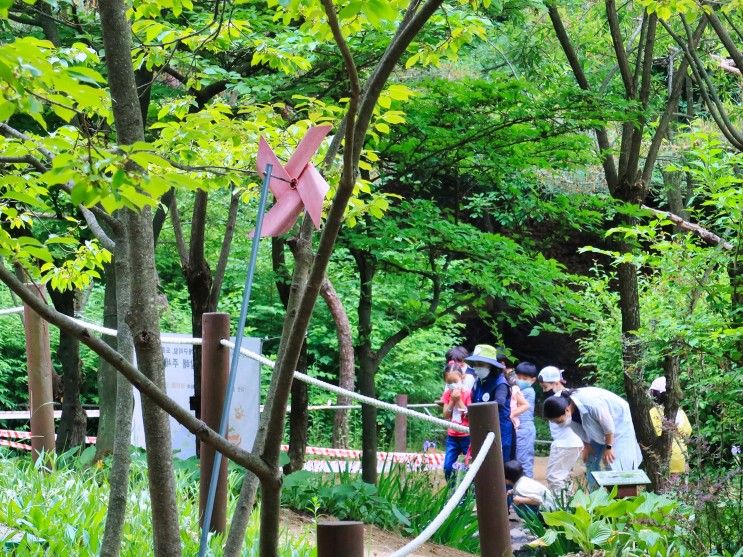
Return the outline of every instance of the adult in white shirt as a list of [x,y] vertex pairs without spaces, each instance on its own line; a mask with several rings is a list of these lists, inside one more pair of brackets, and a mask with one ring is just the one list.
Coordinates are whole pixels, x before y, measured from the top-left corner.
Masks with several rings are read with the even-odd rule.
[[569,427],[580,436],[584,443],[583,457],[586,462],[589,489],[597,487],[591,472],[600,469],[602,464],[611,470],[624,471],[636,469],[642,461],[642,455],[636,437],[628,403],[616,394],[604,389],[593,387],[586,387],[571,391],[566,389],[559,394],[549,397],[544,404],[544,418],[565,428]]
[[[570,428],[564,428],[549,421],[550,432],[553,440],[550,446],[546,475],[546,479],[549,489],[554,493],[558,494],[565,490],[570,488],[570,479],[571,473],[583,449],[583,440]],[[563,371],[554,366],[546,366],[539,372],[538,379],[543,390],[546,395],[558,394],[566,388],[562,375]]]

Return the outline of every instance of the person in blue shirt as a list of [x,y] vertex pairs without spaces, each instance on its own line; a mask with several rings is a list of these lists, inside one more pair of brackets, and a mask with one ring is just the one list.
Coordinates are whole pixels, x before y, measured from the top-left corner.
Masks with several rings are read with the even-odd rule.
[[515,367],[516,383],[519,387],[524,398],[528,404],[528,409],[519,416],[519,423],[516,433],[517,444],[516,451],[516,459],[522,467],[523,473],[526,477],[533,478],[533,471],[535,452],[536,430],[534,422],[535,398],[535,393],[533,386],[538,374],[536,366],[529,362],[521,362]]
[[505,460],[509,460],[515,435],[510,416],[511,386],[503,374],[505,367],[497,358],[497,352],[495,348],[489,345],[482,344],[476,346],[471,354],[465,360],[474,370],[477,377],[472,395],[472,403],[487,402],[496,402],[498,406],[499,419],[502,448]]

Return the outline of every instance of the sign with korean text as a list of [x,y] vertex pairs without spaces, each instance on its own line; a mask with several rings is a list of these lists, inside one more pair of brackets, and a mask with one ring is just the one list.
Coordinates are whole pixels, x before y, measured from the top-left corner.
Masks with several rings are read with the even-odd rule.
[[[239,361],[227,435],[229,440],[246,450],[251,450],[258,429],[260,396],[260,366],[256,361],[242,356]],[[194,393],[193,362],[193,346],[189,344],[177,344],[163,343],[166,388],[168,395],[182,407],[190,411],[189,399]],[[183,459],[195,456],[195,436],[171,417],[170,421],[172,446],[176,457]],[[134,396],[134,411],[132,429],[132,445],[145,448],[144,427],[142,417],[140,393],[135,389]],[[243,338],[242,347],[259,354],[261,353],[261,342],[259,338]],[[187,338],[187,335],[167,335]]]

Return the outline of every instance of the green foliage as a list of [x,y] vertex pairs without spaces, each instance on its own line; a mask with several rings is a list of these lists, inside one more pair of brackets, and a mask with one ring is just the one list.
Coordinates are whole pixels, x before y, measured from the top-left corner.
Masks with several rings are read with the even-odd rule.
[[680,537],[684,515],[679,502],[665,496],[647,492],[635,497],[615,500],[615,494],[600,489],[589,493],[578,491],[571,500],[567,509],[543,513],[544,522],[550,527],[538,540],[529,544],[535,547],[548,547],[557,543],[562,547],[567,547],[565,540],[576,544],[581,551],[590,554],[596,549],[603,549],[612,555],[645,555],[653,557],[664,557],[669,555],[690,556],[695,554],[676,540]]
[[[74,555],[83,557],[99,555],[102,542],[108,497],[107,466],[90,468],[81,465],[72,452],[57,456],[52,462],[51,471],[44,473],[26,457],[10,458],[4,450],[0,455],[0,522],[14,529],[45,540],[45,545],[38,545],[26,536],[12,554],[22,557],[49,555]],[[146,464],[143,456],[135,455],[133,460],[128,503],[130,509],[124,528],[122,555],[130,556],[151,554],[151,524],[149,500],[145,495],[147,491]],[[199,529],[198,510],[198,478],[194,467],[187,461],[176,469],[176,477],[184,554],[193,555],[198,552]],[[310,534],[304,535],[282,535],[279,554],[283,557],[312,557],[315,553]],[[255,513],[250,520],[242,556],[253,557],[258,553],[258,517]],[[222,536],[216,535],[209,539],[210,555],[221,555]],[[232,490],[229,504],[232,512],[236,501],[236,492]]]

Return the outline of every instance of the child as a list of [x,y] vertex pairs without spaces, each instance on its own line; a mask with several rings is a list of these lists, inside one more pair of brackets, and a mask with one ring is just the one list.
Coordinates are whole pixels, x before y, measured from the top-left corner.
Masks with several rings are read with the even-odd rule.
[[[467,406],[471,403],[471,391],[464,388],[463,383],[464,375],[457,363],[446,365],[444,371],[445,389],[440,400],[443,405],[443,417],[455,423],[468,426]],[[470,445],[470,435],[453,429],[448,429],[447,434],[444,467],[444,474],[447,481],[451,481],[454,464],[460,455],[466,455]]]
[[[561,494],[564,490],[569,490],[571,482],[570,475],[581,454],[583,447],[583,443],[580,437],[568,427],[561,427],[550,422],[549,427],[553,439],[550,448],[547,470],[547,484],[554,494]],[[538,379],[546,397],[562,392],[566,388],[562,375],[563,371],[554,366],[546,366],[540,372]]]
[[520,423],[516,431],[517,442],[516,447],[516,460],[521,464],[525,476],[533,479],[534,451],[536,436],[536,430],[534,422],[535,394],[533,387],[538,374],[536,366],[529,362],[521,362],[515,367],[516,383],[529,407],[519,415]]
[[554,508],[554,501],[547,487],[534,479],[524,476],[522,468],[518,461],[512,460],[504,463],[504,471],[507,487],[510,489],[508,493],[517,515],[522,516],[530,511],[539,516],[540,510],[550,510]]
[[476,376],[474,370],[464,361],[469,355],[468,350],[462,346],[455,346],[447,351],[445,356],[448,364],[457,364],[464,375],[463,385],[466,390],[472,390],[477,377]]

